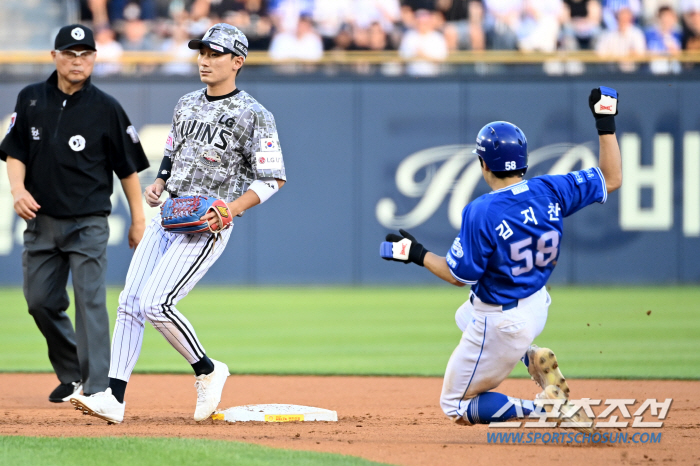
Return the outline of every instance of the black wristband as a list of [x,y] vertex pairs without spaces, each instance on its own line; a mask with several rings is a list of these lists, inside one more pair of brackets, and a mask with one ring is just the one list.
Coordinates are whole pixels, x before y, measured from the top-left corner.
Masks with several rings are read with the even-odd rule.
[[159,169],[156,179],[160,178],[161,179],[166,182],[169,178],[171,174],[172,166],[172,160],[169,156],[164,156]]
[[599,135],[610,134],[614,134],[616,131],[616,127],[615,122],[614,115],[608,115],[604,116],[596,116],[596,126]]
[[423,246],[415,261],[416,264],[420,266],[424,266],[424,259],[428,252],[430,252],[425,248]]

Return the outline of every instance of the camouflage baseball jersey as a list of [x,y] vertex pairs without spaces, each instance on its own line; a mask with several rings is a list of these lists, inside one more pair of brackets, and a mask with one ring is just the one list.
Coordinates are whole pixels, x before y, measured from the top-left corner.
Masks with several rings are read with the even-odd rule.
[[216,197],[230,202],[241,196],[255,179],[274,178],[286,180],[285,169],[275,123],[273,115],[245,91],[236,90],[233,95],[222,99],[209,101],[204,88],[181,97],[175,108],[172,127],[166,143],[165,155],[173,160],[171,175],[166,184],[166,190],[173,196],[201,195]]

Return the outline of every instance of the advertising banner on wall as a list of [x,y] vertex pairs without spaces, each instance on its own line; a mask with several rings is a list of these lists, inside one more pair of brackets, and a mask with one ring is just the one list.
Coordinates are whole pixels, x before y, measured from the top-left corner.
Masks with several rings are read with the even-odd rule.
[[[275,115],[289,181],[274,198],[237,219],[228,248],[202,282],[222,284],[431,284],[439,281],[418,267],[401,267],[379,259],[379,244],[387,233],[402,228],[411,231],[429,250],[444,256],[457,233],[465,204],[488,191],[473,151],[477,131],[489,121],[504,120],[517,124],[526,134],[531,152],[527,177],[568,172],[597,165],[597,134],[587,101],[590,89],[604,84],[620,91],[618,134],[623,157],[623,186],[602,205],[594,204],[566,220],[561,254],[551,282],[573,284],[697,283],[700,279],[700,134],[700,84],[652,77],[627,82],[618,78],[605,82],[552,80],[513,82],[441,80],[323,80],[293,79],[247,82],[242,74],[239,84]],[[95,84],[119,100],[134,124],[153,166],[141,175],[142,186],[153,182],[179,96],[203,86],[196,80],[166,83],[97,80]],[[20,285],[23,221],[15,215],[4,163],[0,163],[0,285]],[[108,283],[122,285],[131,255],[126,237],[130,220],[125,196],[116,182],[110,226]],[[0,84],[0,118],[7,129],[21,84]],[[150,218],[158,209],[147,209]]]

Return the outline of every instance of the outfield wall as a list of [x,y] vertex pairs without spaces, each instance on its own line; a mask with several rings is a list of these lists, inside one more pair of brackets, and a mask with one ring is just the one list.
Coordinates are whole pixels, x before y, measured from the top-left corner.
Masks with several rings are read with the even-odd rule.
[[[610,196],[606,206],[594,205],[566,220],[561,258],[551,281],[560,284],[698,283],[700,275],[700,82],[655,77],[607,78],[605,83],[582,79],[539,78],[519,81],[451,78],[434,80],[270,77],[252,83],[243,72],[238,84],[257,98],[276,116],[289,182],[277,196],[238,219],[228,249],[203,281],[209,283],[244,284],[346,284],[435,283],[439,281],[422,269],[379,260],[379,243],[389,230],[404,227],[416,235],[429,249],[444,255],[457,233],[461,209],[468,201],[488,191],[471,151],[477,130],[487,122],[504,118],[519,125],[529,138],[531,174],[560,173],[596,163],[597,136],[587,103],[588,90],[602,83],[617,88],[621,94],[620,115],[617,120],[624,161],[624,188]],[[144,183],[154,178],[177,98],[202,85],[196,80],[168,81],[111,81],[103,78],[95,83],[120,100],[138,130],[154,167],[141,178]],[[21,284],[21,234],[25,223],[14,214],[4,164],[0,162],[0,285]],[[113,197],[108,282],[122,285],[130,257],[126,237],[129,219],[126,201],[120,189]],[[7,120],[23,83],[0,83],[0,118]]]

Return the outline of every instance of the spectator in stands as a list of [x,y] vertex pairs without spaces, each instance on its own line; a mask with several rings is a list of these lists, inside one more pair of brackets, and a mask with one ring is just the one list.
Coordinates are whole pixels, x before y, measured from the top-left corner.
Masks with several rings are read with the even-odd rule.
[[520,50],[529,51],[552,52],[556,50],[560,31],[560,25],[564,15],[564,6],[562,0],[526,0],[524,6],[524,12],[518,32],[518,46]]
[[627,9],[631,12],[634,22],[636,23],[641,14],[641,0],[603,0],[603,9],[602,13],[603,23],[606,29],[613,31],[618,30],[617,19],[617,11],[623,8]]
[[641,16],[642,24],[647,26],[655,24],[659,8],[663,6],[667,6],[677,13],[681,11],[680,9],[679,0],[642,0],[642,11]]
[[486,20],[485,18],[487,41],[487,46],[489,49],[506,50],[513,50],[517,48],[517,32],[520,27],[521,16],[524,5],[524,0],[484,0],[484,4],[486,12]]
[[123,53],[123,49],[120,43],[115,40],[115,35],[114,31],[106,27],[104,27],[95,33],[96,49],[96,62],[93,71],[93,75],[100,76],[104,76],[114,74],[118,74],[121,70],[121,65],[118,63]]
[[443,13],[447,23],[444,28],[444,35],[448,45],[448,50],[484,50],[486,43],[485,34],[483,26],[484,13],[483,0],[442,0],[438,2],[437,8]]
[[564,0],[565,7],[564,34],[568,37],[573,37],[576,43],[574,48],[585,50],[593,49],[593,41],[599,34],[601,29],[602,13],[601,5],[598,0]]
[[157,10],[156,6],[157,0],[108,0],[107,5],[110,21],[114,22],[122,19],[129,20],[128,13],[129,9],[135,7],[139,10],[141,19],[150,21],[155,19]]
[[[342,27],[351,22],[353,6],[353,0],[316,0],[313,9],[313,18],[317,30],[322,38],[324,46],[324,50],[334,49],[337,45],[336,37],[341,34]],[[344,38],[340,38],[340,42],[343,43]],[[347,29],[344,33],[348,33]]]
[[123,49],[127,51],[137,51],[154,50],[152,40],[150,34],[149,25],[141,17],[141,11],[138,5],[134,3],[130,3],[124,10],[124,17],[126,20],[122,26],[122,32],[120,40]]
[[355,25],[353,28],[353,43],[352,50],[356,50],[365,51],[369,50],[369,29]]
[[391,49],[388,39],[387,35],[383,28],[379,22],[375,22],[370,25],[368,37],[368,50],[375,51],[383,51]]
[[393,30],[394,24],[400,20],[400,10],[401,6],[399,0],[353,0],[352,21],[355,26],[365,29],[369,29],[372,23],[377,22],[381,25],[385,32],[389,33]]
[[[212,19],[212,21],[227,23],[236,27],[244,33],[248,39],[249,43],[248,50],[268,50],[270,46],[272,28],[272,24],[269,17],[266,16],[263,9],[257,10],[246,8],[242,8],[237,10],[228,10],[222,18],[218,19]],[[246,0],[246,4],[249,4],[250,0]]]
[[656,24],[646,29],[645,33],[647,48],[650,52],[661,54],[676,54],[682,49],[680,29],[678,23],[678,18],[674,10],[668,6],[661,6],[658,11]]
[[109,27],[109,19],[107,5],[108,0],[81,0],[80,4],[81,8],[81,21],[87,21],[92,20],[93,27],[96,30]]
[[411,29],[415,29],[416,25],[416,22],[414,10],[411,6],[405,4],[401,6],[401,13],[400,20],[398,25],[401,33],[402,34]]
[[691,51],[696,51],[700,50],[700,0],[681,0],[681,11],[683,14],[683,37],[682,41],[683,49]]
[[637,67],[635,62],[624,59],[643,55],[646,50],[646,45],[644,35],[640,29],[634,25],[634,17],[632,11],[628,8],[624,7],[617,10],[616,23],[619,25],[617,30],[607,32],[601,36],[597,46],[597,52],[604,57],[619,57],[623,59],[619,65],[621,70],[625,72],[631,72],[635,71]]
[[344,51],[352,49],[353,43],[352,27],[348,24],[344,24],[341,28],[336,35],[334,39],[334,45],[332,50],[339,51]]
[[232,13],[243,11],[245,13],[246,1],[244,0],[195,0],[192,6],[192,15],[198,18],[204,16],[209,17],[212,22],[218,22],[222,20]]
[[282,32],[277,34],[273,37],[269,51],[270,57],[275,60],[288,60],[317,61],[321,59],[323,55],[323,46],[321,38],[315,31],[311,17],[307,16],[300,16],[295,33]]
[[408,30],[404,35],[399,48],[399,52],[402,58],[407,59],[420,59],[407,64],[407,70],[408,74],[416,76],[429,76],[436,75],[440,69],[437,62],[442,61],[447,57],[448,51],[446,42],[442,34],[435,30],[434,18],[431,12],[427,10],[417,10],[415,13],[416,29]]
[[170,57],[172,61],[164,65],[161,70],[164,74],[173,75],[190,75],[197,72],[197,68],[193,60],[196,55],[196,51],[191,50],[188,46],[190,38],[186,24],[183,22],[172,25],[171,37],[163,42],[162,46],[162,50]]
[[[678,18],[674,10],[668,6],[661,6],[658,11],[656,24],[646,29],[645,33],[648,51],[657,55],[677,55],[682,49],[680,29],[678,23]],[[650,62],[650,70],[655,74],[667,74],[672,72],[678,73],[682,70],[679,62],[666,59],[658,59]]]
[[273,22],[274,29],[279,33],[288,33],[293,34],[297,29],[297,25],[301,17],[313,18],[313,14],[314,0],[270,0],[269,5],[269,13]]

